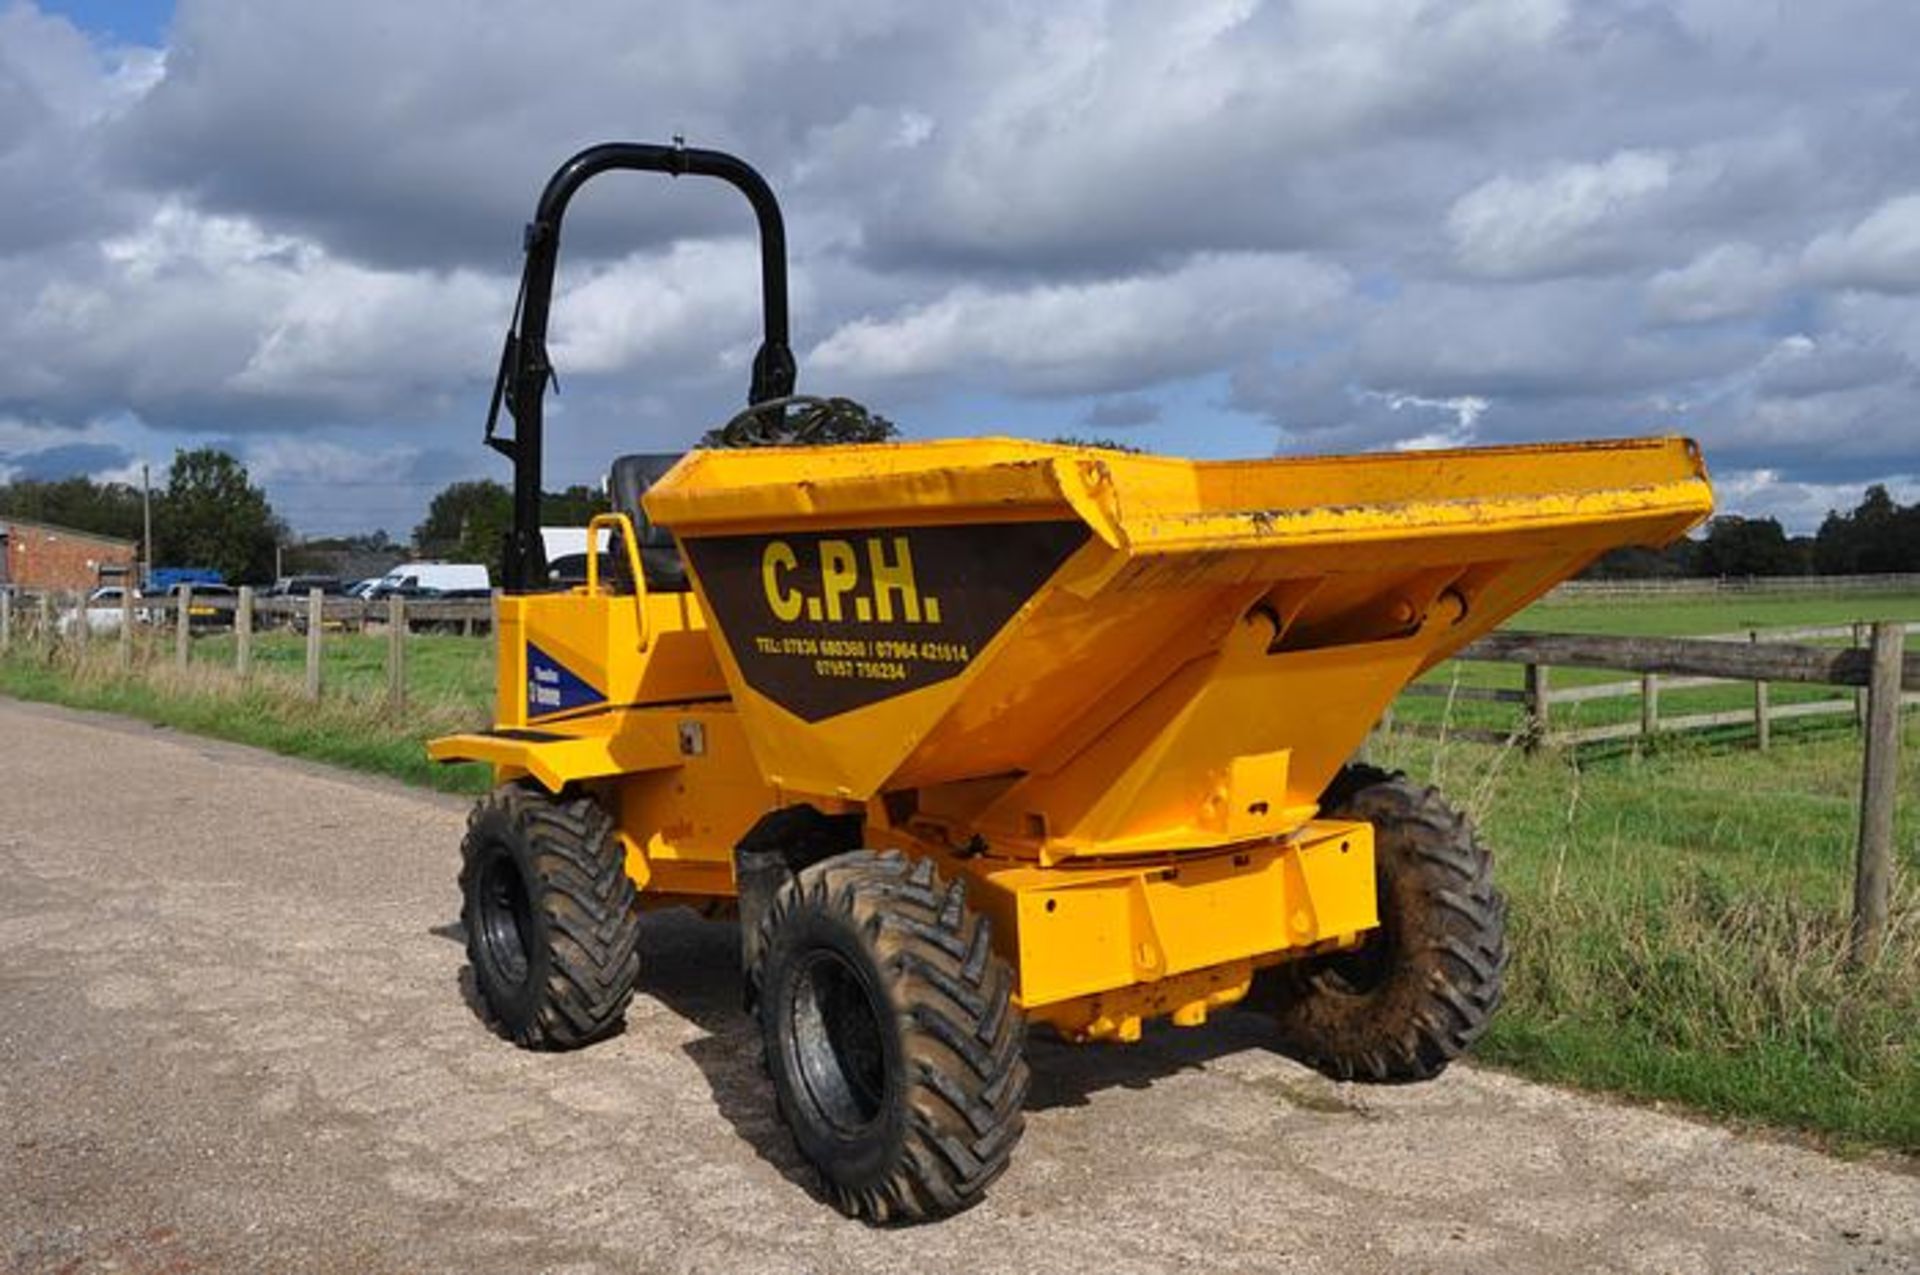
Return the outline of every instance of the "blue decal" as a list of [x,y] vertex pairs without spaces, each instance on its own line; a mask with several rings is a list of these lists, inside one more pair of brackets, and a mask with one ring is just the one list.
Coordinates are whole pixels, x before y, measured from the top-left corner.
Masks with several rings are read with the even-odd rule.
[[605,698],[603,694],[530,641],[527,645],[527,714],[529,718],[570,710],[603,702]]

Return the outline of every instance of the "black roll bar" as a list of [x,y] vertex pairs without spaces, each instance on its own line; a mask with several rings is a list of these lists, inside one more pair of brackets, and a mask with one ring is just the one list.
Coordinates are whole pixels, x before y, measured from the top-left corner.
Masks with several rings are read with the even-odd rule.
[[[749,392],[750,405],[791,395],[797,369],[789,344],[785,232],[781,211],[770,186],[752,166],[729,154],[675,144],[603,143],[579,152],[559,167],[545,186],[525,235],[525,262],[514,318],[506,338],[487,416],[485,442],[514,463],[513,519],[504,561],[504,588],[511,593],[531,592],[544,584],[545,556],[539,531],[542,482],[543,405],[546,388],[555,376],[545,348],[562,221],[572,196],[591,178],[608,171],[629,170],[714,177],[736,187],[750,202],[757,219],[761,251],[764,335],[753,362]],[[495,427],[503,404],[515,422],[512,438],[496,436]]]

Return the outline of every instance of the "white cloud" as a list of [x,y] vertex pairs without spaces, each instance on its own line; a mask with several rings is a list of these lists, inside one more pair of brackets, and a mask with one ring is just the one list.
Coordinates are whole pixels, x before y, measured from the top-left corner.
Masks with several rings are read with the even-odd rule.
[[743,357],[732,349],[750,336],[758,338],[760,265],[757,247],[744,240],[676,243],[662,253],[637,254],[592,271],[555,300],[552,351],[557,366],[581,373],[616,371],[642,360],[684,359],[704,372],[723,366],[739,367]]
[[[505,1],[191,0],[171,19],[172,50],[121,49],[22,3],[0,16],[0,414],[37,423],[4,463],[93,467],[111,448],[162,459],[174,444],[227,438],[305,499],[289,515],[410,526],[433,481],[504,470],[474,439],[512,299],[520,225],[553,164],[580,145],[620,132],[732,149],[765,169],[788,212],[802,387],[859,394],[913,431],[950,428],[979,399],[997,402],[1015,427],[1167,412],[1155,434],[1215,454],[1283,445],[1361,447],[1696,428],[1715,468],[1838,486],[1920,469],[1920,197],[1913,193],[1910,47],[1920,39],[1920,9],[1902,0],[1853,0],[1844,22],[1820,6],[1574,4],[1567,0],[1211,0],[1172,7],[1143,0],[982,1],[967,14],[895,0],[745,1],[721,6],[579,0],[567,23],[517,23]],[[587,188],[569,220],[552,343],[561,381],[549,454],[557,478],[592,475],[619,449],[681,446],[737,403],[758,325],[758,282],[741,201],[713,183],[613,176]],[[305,470],[342,476],[337,490],[296,486]]]
[[1819,282],[1846,287],[1894,293],[1920,292],[1920,192],[1886,200],[1848,231],[1823,234],[1807,245],[1803,261],[1808,277]]
[[[25,358],[0,371],[0,394],[31,396],[85,413],[127,406],[152,416],[224,399],[229,416],[295,405],[344,417],[358,412],[409,411],[482,375],[512,293],[509,281],[463,272],[377,270],[344,260],[298,236],[267,232],[249,218],[203,214],[176,199],[161,202],[138,229],[109,238],[42,283],[24,307],[0,318],[0,338]],[[202,425],[244,427],[245,420],[208,421]]]
[[1476,423],[1491,405],[1486,398],[1468,395],[1445,398],[1429,398],[1416,395],[1366,391],[1365,396],[1377,398],[1391,410],[1399,414],[1414,409],[1451,413],[1453,420],[1450,426],[1393,440],[1394,450],[1412,451],[1467,446],[1474,440]]
[[1577,272],[1606,262],[1619,223],[1643,212],[1674,180],[1674,160],[1668,153],[1625,149],[1598,163],[1562,163],[1531,179],[1499,175],[1462,196],[1449,211],[1447,224],[1457,261],[1470,271],[1496,277]]
[[1164,274],[1006,290],[960,286],[934,302],[881,318],[861,317],[838,328],[807,356],[818,370],[868,381],[947,375],[985,366],[1003,381],[1045,392],[1098,393],[1120,391],[1203,370],[1207,365],[1253,351],[1327,314],[1347,293],[1348,281],[1340,270],[1306,258],[1271,254],[1206,254]]
[[[1858,482],[1823,483],[1792,480],[1777,469],[1763,468],[1713,474],[1718,511],[1750,517],[1771,517],[1779,520],[1789,534],[1812,534],[1829,512],[1848,512],[1859,504],[1864,490]],[[1920,503],[1920,474],[1895,474],[1881,479],[1894,500],[1901,503]]]
[[1661,322],[1696,323],[1754,316],[1772,305],[1794,278],[1793,264],[1747,243],[1734,242],[1717,244],[1682,267],[1660,271],[1648,283],[1648,311]]

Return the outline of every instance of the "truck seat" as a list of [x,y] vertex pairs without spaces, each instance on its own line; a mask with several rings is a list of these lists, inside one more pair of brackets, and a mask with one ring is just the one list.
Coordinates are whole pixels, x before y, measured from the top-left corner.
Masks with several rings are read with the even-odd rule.
[[642,495],[681,458],[679,454],[634,454],[618,457],[610,469],[608,488],[613,511],[625,514],[631,520],[638,542],[647,589],[668,592],[687,592],[690,588],[685,564],[670,532],[649,522],[642,507]]

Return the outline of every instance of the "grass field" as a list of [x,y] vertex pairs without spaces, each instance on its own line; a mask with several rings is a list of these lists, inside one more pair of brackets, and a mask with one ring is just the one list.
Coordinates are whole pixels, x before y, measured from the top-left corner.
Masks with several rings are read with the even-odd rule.
[[[1817,1134],[1837,1147],[1880,1146],[1920,1154],[1920,867],[1920,720],[1906,725],[1893,938],[1876,964],[1850,971],[1841,959],[1850,895],[1860,740],[1847,717],[1781,724],[1773,751],[1759,754],[1738,734],[1660,738],[1652,747],[1542,753],[1389,733],[1375,740],[1372,757],[1439,785],[1479,820],[1510,898],[1514,957],[1507,1004],[1477,1056],[1528,1075]],[[299,698],[303,640],[270,633],[255,641],[259,677],[244,689],[230,678],[231,638],[198,637],[188,672],[172,670],[164,643],[142,677],[119,676],[110,643],[98,644],[82,669],[21,650],[0,661],[0,693],[106,709],[452,791],[480,791],[486,779],[475,767],[434,768],[420,754],[423,737],[486,721],[491,709],[492,644],[454,637],[415,637],[410,648],[410,708],[397,718],[385,708],[385,638],[328,635],[323,705]],[[1920,596],[1614,599],[1535,606],[1515,621],[1519,627],[1576,632],[1684,634],[1894,618],[1920,621]],[[1403,699],[1398,714],[1409,720],[1511,721],[1512,706]],[[1665,713],[1749,704],[1752,691],[1738,685],[1664,697]],[[1435,671],[1431,680],[1518,686],[1518,669],[1466,664]],[[1583,724],[1639,709],[1626,700],[1567,707]],[[1618,680],[1622,675],[1564,670],[1555,684]],[[1775,687],[1776,703],[1803,689]]]

